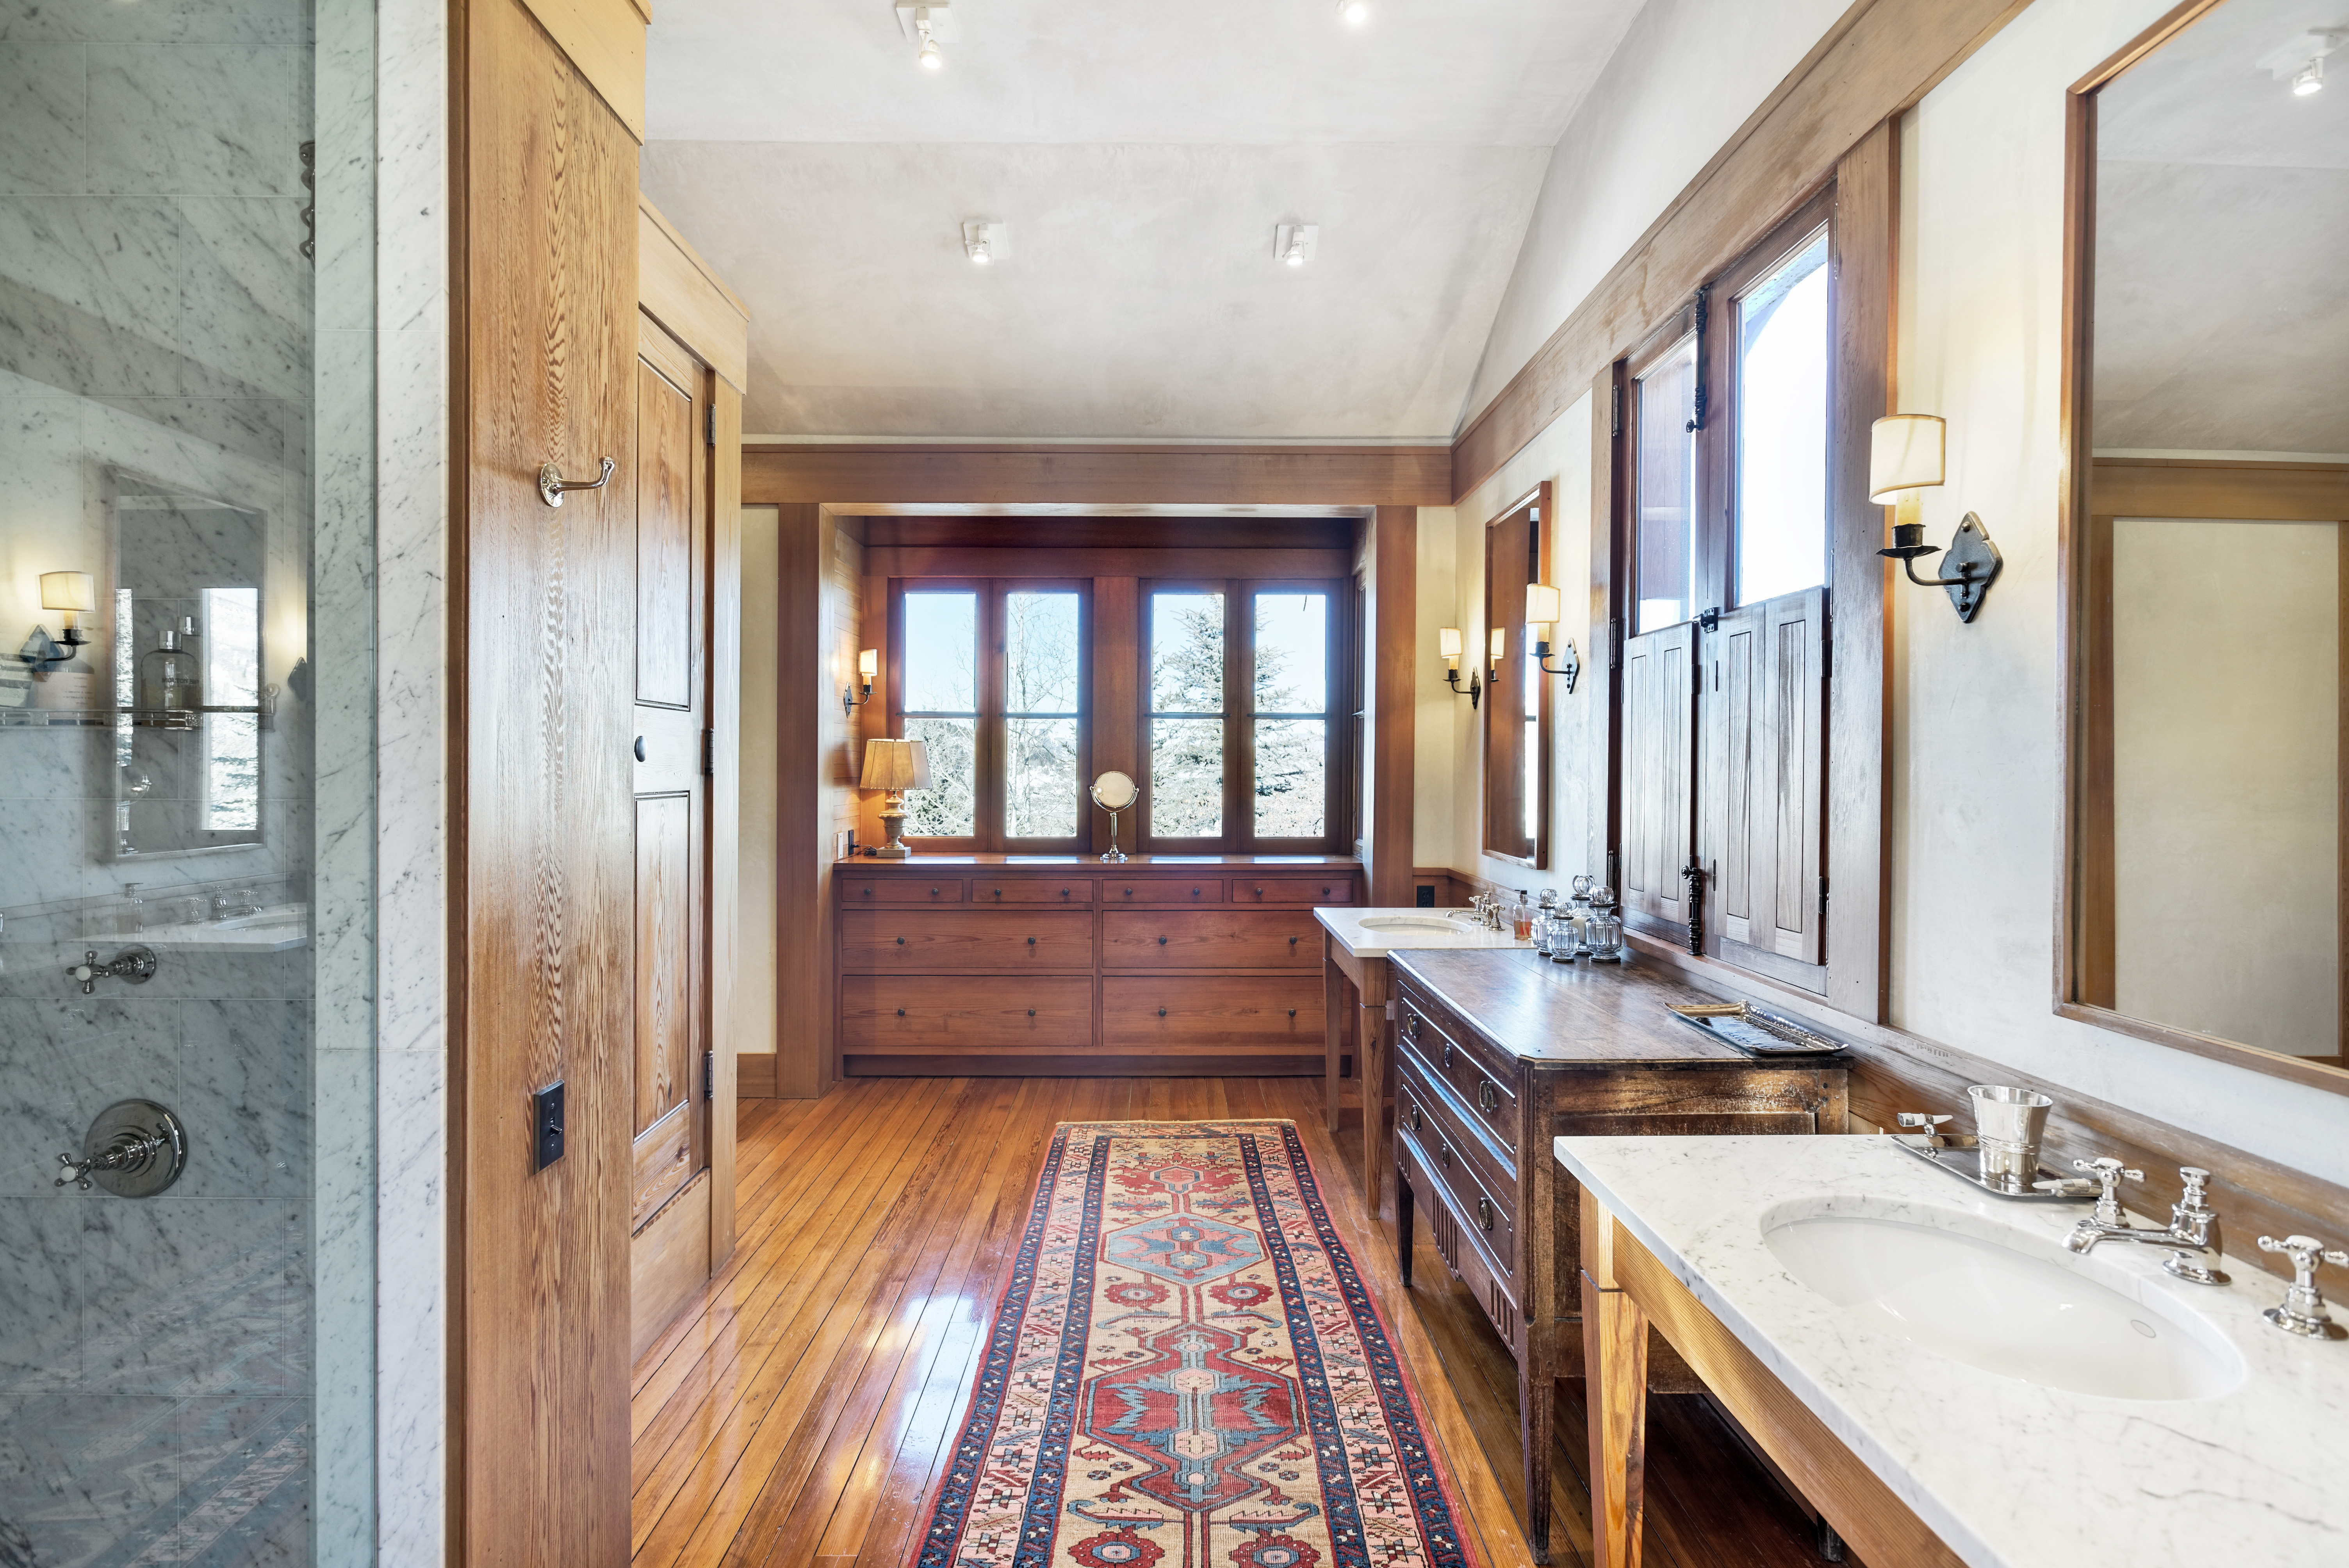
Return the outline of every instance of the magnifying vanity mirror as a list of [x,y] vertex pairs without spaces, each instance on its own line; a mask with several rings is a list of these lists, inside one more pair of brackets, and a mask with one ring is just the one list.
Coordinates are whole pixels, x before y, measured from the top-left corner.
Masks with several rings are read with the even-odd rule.
[[1111,841],[1108,851],[1100,857],[1105,862],[1123,862],[1128,858],[1117,844],[1117,828],[1119,814],[1133,806],[1138,795],[1138,787],[1132,777],[1121,771],[1111,770],[1101,773],[1089,789],[1094,803],[1111,815]]
[[2349,11],[2308,0],[2219,0],[2182,11],[2073,95],[2067,402],[2068,796],[2064,892],[2068,929],[2056,1008],[2068,1016],[2285,1077],[2349,1091],[2344,1068],[2344,856],[2343,607],[2349,598],[2349,67],[2327,89],[2323,70]]

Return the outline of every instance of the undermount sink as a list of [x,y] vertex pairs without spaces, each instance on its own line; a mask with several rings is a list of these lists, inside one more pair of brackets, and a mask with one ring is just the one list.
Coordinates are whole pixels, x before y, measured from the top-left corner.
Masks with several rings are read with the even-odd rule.
[[1875,1210],[1868,1201],[1839,1197],[1783,1202],[1763,1215],[1764,1242],[1795,1280],[1868,1326],[1985,1371],[2040,1386],[2091,1396],[2136,1400],[2192,1399],[2222,1395],[2242,1380],[2240,1357],[2219,1332],[2186,1312],[2150,1305],[2099,1282],[2052,1243],[1993,1222],[1940,1210],[1902,1208],[1897,1214]]
[[1379,915],[1364,917],[1359,923],[1362,928],[1369,930],[1433,930],[1457,933],[1470,928],[1444,917],[1415,915]]

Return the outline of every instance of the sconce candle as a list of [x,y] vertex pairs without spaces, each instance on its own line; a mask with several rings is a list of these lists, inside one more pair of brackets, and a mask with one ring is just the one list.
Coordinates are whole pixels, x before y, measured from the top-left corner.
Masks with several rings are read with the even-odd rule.
[[1459,681],[1459,662],[1463,654],[1463,637],[1459,628],[1445,627],[1439,630],[1439,651],[1447,665],[1447,684],[1456,692],[1469,696],[1473,709],[1478,706],[1483,686],[1476,673],[1472,671],[1468,686],[1463,687]]
[[2002,559],[1977,514],[1967,512],[1942,565],[1954,570],[1957,575],[1926,579],[1916,576],[1914,560],[1940,550],[1924,542],[1919,490],[1945,483],[1946,422],[1937,416],[1900,414],[1879,418],[1871,428],[1870,500],[1897,505],[1892,544],[1877,553],[1901,562],[1910,581],[1918,585],[1945,587],[1962,622],[1971,624],[2002,566]]
[[864,649],[860,651],[857,663],[858,676],[862,690],[861,699],[854,687],[844,689],[843,696],[844,715],[853,716],[854,708],[871,700],[874,684],[877,674],[877,649]]

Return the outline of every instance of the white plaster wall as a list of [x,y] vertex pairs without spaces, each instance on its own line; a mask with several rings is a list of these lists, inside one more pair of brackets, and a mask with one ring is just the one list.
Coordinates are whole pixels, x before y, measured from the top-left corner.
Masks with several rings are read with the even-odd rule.
[[2340,1182],[2349,1182],[2342,1098],[2062,1019],[2051,1011],[2057,936],[2054,917],[2060,809],[2056,550],[2064,101],[2066,87],[2159,17],[2168,0],[2038,0],[1928,97],[1904,121],[1899,404],[1950,419],[1949,483],[1924,494],[1928,537],[1946,540],[1965,511],[1979,511],[2005,555],[2004,573],[1977,622],[1963,626],[1937,594],[1900,589],[1894,634],[1892,1021],[1908,1029]]
[[[1604,642],[1591,628],[1604,624],[1603,608],[1591,595],[1591,397],[1588,393],[1449,512],[1421,511],[1420,636],[1423,650],[1417,732],[1416,818],[1421,834],[1415,856],[1421,864],[1444,863],[1508,888],[1566,887],[1575,874],[1604,875],[1601,853],[1606,714],[1603,676]],[[1486,525],[1546,480],[1553,484],[1552,515],[1543,520],[1549,583],[1562,589],[1564,619],[1557,625],[1551,664],[1561,663],[1563,643],[1571,639],[1585,667],[1574,696],[1557,677],[1550,677],[1553,747],[1550,856],[1539,870],[1482,854],[1482,713],[1447,686],[1443,660],[1434,656],[1437,629],[1450,624],[1462,630],[1464,685],[1476,652],[1486,646],[1484,592]],[[1431,516],[1449,520],[1431,529]]]
[[2292,1055],[2333,1056],[2339,1041],[2339,524],[2120,518],[2112,526],[2116,1006],[2122,1012]]
[[740,785],[739,860],[745,872],[739,880],[739,960],[734,977],[735,1054],[772,1054],[776,1049],[777,945],[775,868],[778,855],[779,547],[780,509],[755,505],[742,507],[740,713],[738,749]]
[[1458,423],[1463,428],[1482,410],[1847,10],[1852,0],[1648,0],[1557,143]]

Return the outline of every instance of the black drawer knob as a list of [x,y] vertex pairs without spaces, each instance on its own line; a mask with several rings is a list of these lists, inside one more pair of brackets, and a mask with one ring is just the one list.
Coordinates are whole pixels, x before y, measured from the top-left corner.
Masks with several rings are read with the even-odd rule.
[[1495,1085],[1489,1080],[1480,1079],[1478,1087],[1478,1102],[1481,1109],[1490,1115],[1498,1109],[1498,1092]]
[[1195,887],[1191,890],[1192,896],[1196,897],[1200,896],[1202,890]]
[[1031,935],[1026,939],[1027,944],[1032,947],[1037,944],[1037,938]]
[[869,885],[861,890],[863,896],[869,899],[874,895],[874,891]]
[[1321,895],[1325,897],[1329,895],[1330,891],[1329,887],[1323,886],[1319,891]]
[[902,1017],[905,1016],[905,1010],[901,1007],[895,1010],[897,1016]]
[[1260,885],[1254,889],[1255,895],[1260,898],[1263,896],[1264,890]]
[[1071,896],[1071,890],[1067,888],[1062,888],[1060,892],[1060,895],[1065,899]]
[[1298,1010],[1294,1008],[1288,1009],[1288,1016],[1292,1018],[1296,1017]]
[[1157,938],[1158,944],[1163,946],[1167,944],[1169,940],[1165,935],[1162,935]]
[[1167,1016],[1167,1009],[1163,1006],[1157,1009],[1157,1016],[1164,1017]]
[[900,936],[895,939],[897,945],[906,945],[906,938]]
[[1287,940],[1293,948],[1299,941],[1299,937],[1293,935]]
[[1493,1207],[1489,1200],[1480,1197],[1477,1203],[1479,1229],[1489,1233],[1495,1229],[1495,1215]]
[[992,890],[994,897],[999,901],[1002,896],[1002,889],[999,887]]
[[1036,1011],[1033,1007],[1027,1010],[1027,1016],[1032,1018],[1036,1016]]

